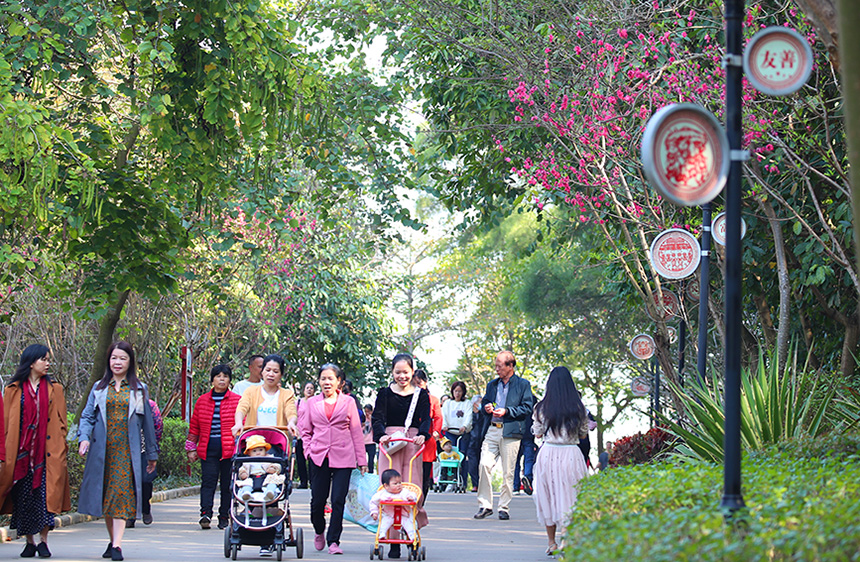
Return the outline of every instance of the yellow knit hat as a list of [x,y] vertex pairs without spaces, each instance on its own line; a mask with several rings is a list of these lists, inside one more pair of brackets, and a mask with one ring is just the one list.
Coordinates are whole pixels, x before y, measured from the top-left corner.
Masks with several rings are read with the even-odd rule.
[[248,455],[250,450],[260,447],[264,447],[267,451],[271,449],[271,445],[266,442],[265,438],[261,435],[252,435],[246,440],[245,455]]

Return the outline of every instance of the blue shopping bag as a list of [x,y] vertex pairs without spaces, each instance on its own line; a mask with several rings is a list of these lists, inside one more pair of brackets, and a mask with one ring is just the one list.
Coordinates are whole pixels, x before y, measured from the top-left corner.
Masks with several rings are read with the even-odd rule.
[[375,534],[378,526],[376,521],[371,517],[369,509],[372,496],[377,492],[380,484],[379,475],[372,473],[361,474],[360,470],[354,469],[351,474],[344,510],[344,519],[357,524]]

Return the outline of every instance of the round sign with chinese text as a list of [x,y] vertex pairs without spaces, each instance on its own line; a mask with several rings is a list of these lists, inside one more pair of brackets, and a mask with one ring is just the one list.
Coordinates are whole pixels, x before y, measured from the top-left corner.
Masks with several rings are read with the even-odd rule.
[[639,334],[632,339],[629,343],[629,348],[632,355],[637,359],[646,360],[653,356],[655,351],[655,343],[652,337],[646,334]]
[[[727,228],[726,213],[721,211],[714,219],[712,223],[712,236],[715,242],[723,246],[725,245]],[[747,227],[743,218],[741,218],[741,239],[745,238]]]
[[671,326],[667,326],[667,330],[670,344],[675,344],[678,338],[678,334],[677,329]]
[[712,201],[723,189],[728,176],[730,151],[727,137],[721,125],[711,113],[697,105],[684,103],[666,106],[653,115],[647,125],[644,133],[641,154],[644,172],[659,193],[674,203],[684,206],[697,206]]
[[700,286],[699,281],[698,279],[688,282],[686,289],[686,295],[688,299],[694,302],[699,302],[700,298]]
[[650,250],[651,263],[659,275],[668,279],[682,279],[695,274],[699,266],[701,258],[701,251],[697,239],[688,231],[681,229],[668,229],[657,236],[652,243]]
[[[678,316],[680,313],[680,304],[677,295],[673,292],[664,288],[662,291],[663,295],[662,304],[660,302],[658,294],[655,290],[653,294],[654,302],[661,320],[665,321],[674,316]],[[653,316],[648,308],[646,306],[646,313],[652,320],[657,321],[658,319]]]
[[788,95],[797,91],[807,82],[812,70],[813,53],[809,44],[800,34],[789,28],[774,26],[763,29],[754,35],[745,48],[743,59],[745,75],[756,89],[766,94],[778,96]]
[[643,397],[651,395],[651,385],[647,378],[643,377],[635,377],[631,382],[631,391],[634,396],[639,397]]

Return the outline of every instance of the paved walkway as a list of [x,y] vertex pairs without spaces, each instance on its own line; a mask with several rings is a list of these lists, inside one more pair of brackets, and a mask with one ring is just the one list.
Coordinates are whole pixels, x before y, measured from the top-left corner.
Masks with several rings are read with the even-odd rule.
[[[544,529],[536,522],[533,501],[529,496],[515,496],[511,508],[511,521],[500,521],[495,516],[479,521],[471,517],[478,510],[475,494],[431,494],[428,500],[427,509],[431,522],[422,532],[422,544],[427,548],[427,559],[431,561],[478,560],[493,562],[527,562],[549,560],[544,553],[546,542]],[[134,529],[127,529],[123,542],[123,550],[127,561],[207,561],[228,560],[223,557],[223,532],[214,527],[206,532],[197,525],[199,495],[153,504],[154,524],[145,527],[139,520]],[[315,560],[335,558],[342,561],[368,560],[373,538],[371,533],[351,523],[346,523],[341,545],[346,555],[334,558],[325,551],[317,552],[313,547],[313,531],[309,521],[309,491],[296,489],[291,497],[291,511],[296,525],[304,531],[304,559]],[[48,537],[54,560],[79,561],[99,561],[108,541],[104,522],[100,520],[54,530]],[[0,545],[0,560],[16,559],[23,548],[23,538]],[[258,556],[258,548],[249,546],[239,552],[239,560],[267,560]],[[295,548],[288,548],[283,555],[285,560],[295,560]]]

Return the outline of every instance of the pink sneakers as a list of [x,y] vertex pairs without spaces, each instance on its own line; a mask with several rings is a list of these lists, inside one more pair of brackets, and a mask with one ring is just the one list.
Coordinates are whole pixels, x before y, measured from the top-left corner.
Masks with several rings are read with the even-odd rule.
[[339,555],[343,554],[343,550],[341,549],[337,543],[332,543],[329,547],[329,554],[338,555]]
[[325,539],[323,534],[315,534],[314,541],[314,546],[317,551],[322,551],[325,546]]

